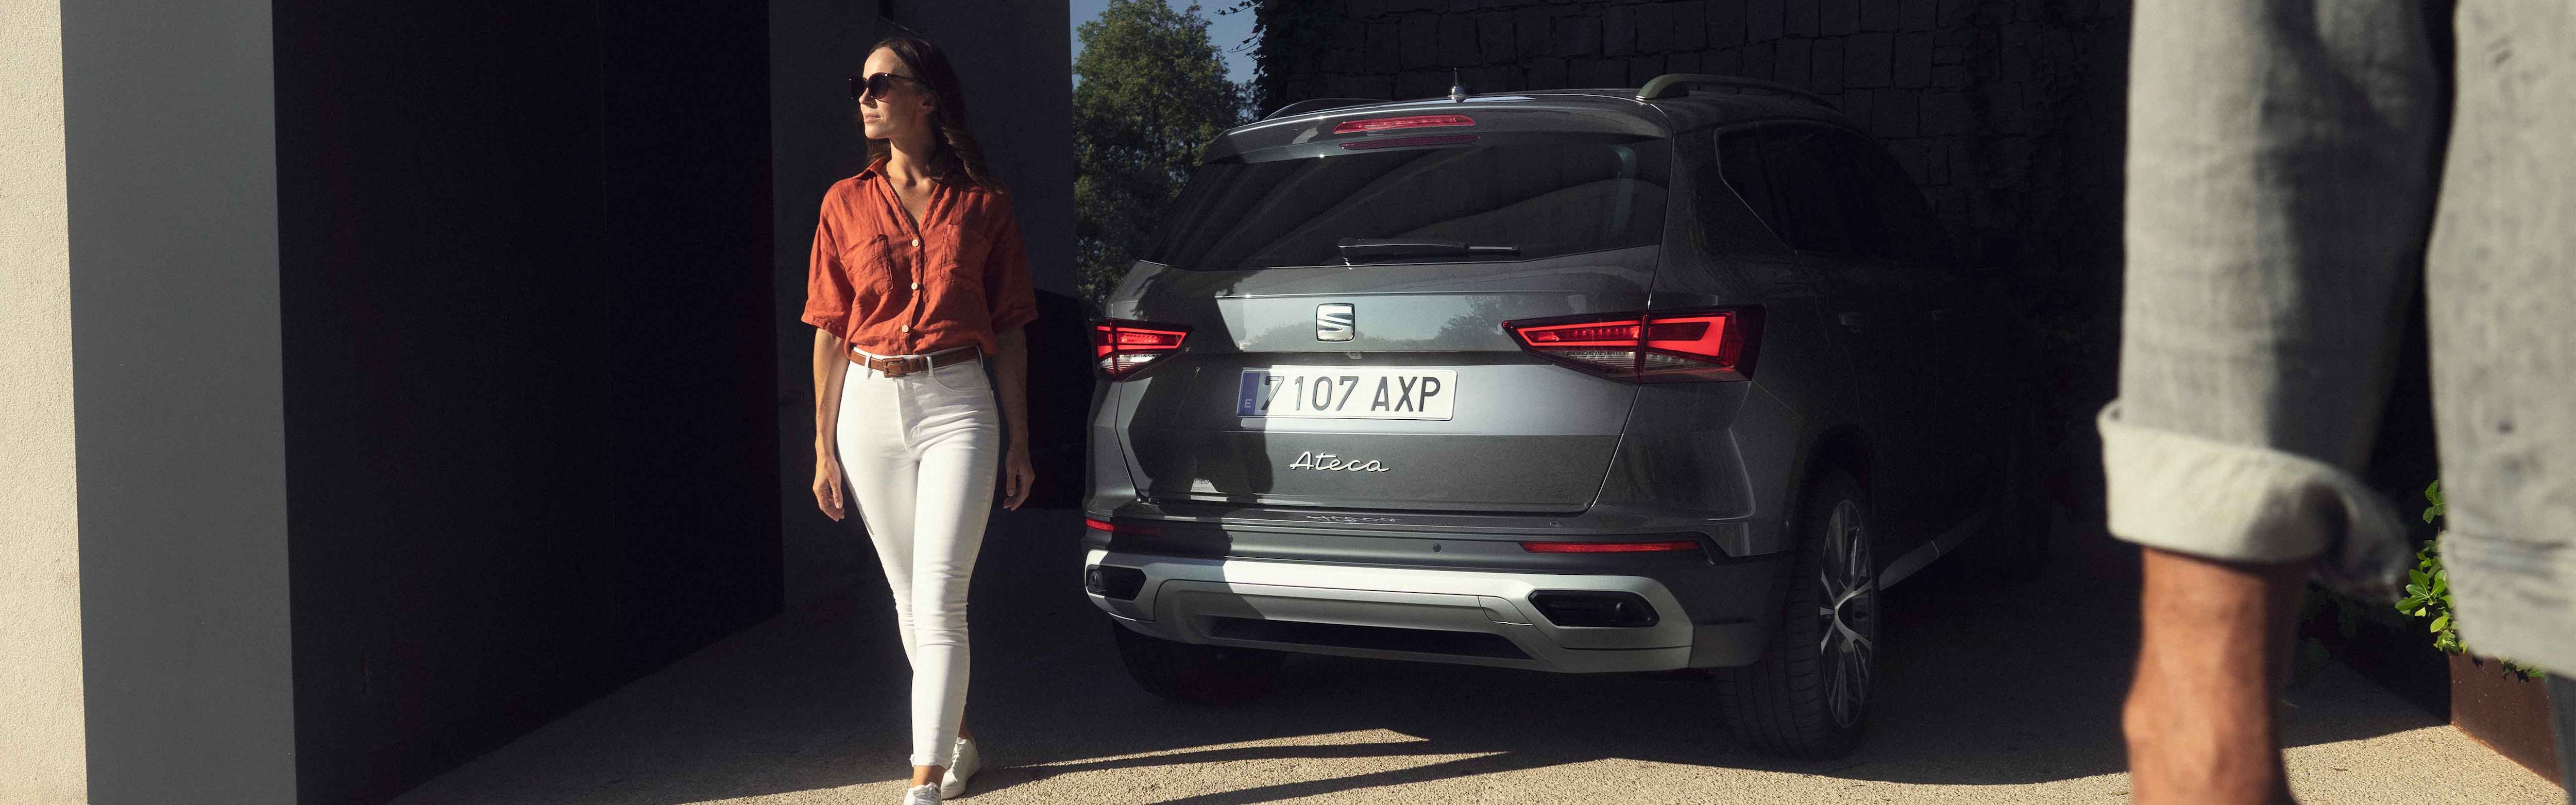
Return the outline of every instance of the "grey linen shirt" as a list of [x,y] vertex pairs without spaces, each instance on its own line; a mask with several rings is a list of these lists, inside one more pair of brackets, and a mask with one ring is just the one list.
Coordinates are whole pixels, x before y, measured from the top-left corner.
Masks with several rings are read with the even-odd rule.
[[2126,268],[2119,398],[2100,413],[2111,532],[2130,542],[2217,559],[2271,562],[2314,560],[2321,576],[2342,588],[2386,596],[2413,558],[2398,511],[2358,481],[2395,361],[2403,311],[2419,281],[2426,294],[2441,474],[2449,525],[2442,544],[2463,637],[2474,650],[2576,674],[2576,319],[2576,44],[2576,4],[2557,0],[2463,0],[2445,25],[2444,5],[2402,0],[2150,0],[2136,6],[2131,67],[2125,223]]

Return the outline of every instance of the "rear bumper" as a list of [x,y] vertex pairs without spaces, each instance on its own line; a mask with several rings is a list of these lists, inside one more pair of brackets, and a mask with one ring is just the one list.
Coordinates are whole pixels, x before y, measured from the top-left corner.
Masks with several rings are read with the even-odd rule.
[[[1772,557],[1712,561],[1705,556],[1532,556],[1527,567],[1499,566],[1497,547],[1518,544],[1494,540],[1437,540],[1455,550],[1433,547],[1419,553],[1426,561],[1390,565],[1379,550],[1360,551],[1380,561],[1349,563],[1233,555],[1183,555],[1135,550],[1092,531],[1085,567],[1131,568],[1143,575],[1130,600],[1088,591],[1090,601],[1128,628],[1154,637],[1194,644],[1229,645],[1334,655],[1471,664],[1578,673],[1650,671],[1746,665],[1758,658],[1777,615],[1777,564]],[[1577,596],[1632,595],[1652,609],[1655,623],[1644,626],[1567,626],[1553,622],[1532,597],[1542,593],[1570,593]],[[1424,539],[1314,535],[1344,548],[1351,542],[1435,543]],[[1456,557],[1445,565],[1428,558],[1434,551]]]

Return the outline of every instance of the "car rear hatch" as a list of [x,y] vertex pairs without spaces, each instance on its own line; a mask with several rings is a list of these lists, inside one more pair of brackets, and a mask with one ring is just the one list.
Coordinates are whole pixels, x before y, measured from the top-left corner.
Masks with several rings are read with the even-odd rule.
[[1144,266],[1109,307],[1115,318],[1187,333],[1184,344],[1115,386],[1128,462],[1141,493],[1150,499],[1329,509],[1533,512],[1580,512],[1596,497],[1637,390],[1633,384],[1567,368],[1523,350],[1503,322],[1643,309],[1663,235],[1669,141],[1645,134],[1565,126],[1568,115],[1537,116],[1553,126],[1496,126],[1513,115],[1478,108],[1471,122],[1355,130],[1352,121],[1412,117],[1380,111],[1314,120],[1287,143],[1226,154],[1195,173]]

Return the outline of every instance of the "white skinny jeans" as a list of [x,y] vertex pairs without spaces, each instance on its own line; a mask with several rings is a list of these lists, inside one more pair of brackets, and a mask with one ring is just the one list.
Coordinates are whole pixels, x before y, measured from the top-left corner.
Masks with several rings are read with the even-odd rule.
[[835,437],[845,475],[892,592],[898,627],[912,670],[912,765],[949,766],[966,699],[971,664],[966,620],[969,583],[991,509],[1001,447],[1000,418],[992,388],[979,360],[891,378],[857,363],[847,369]]

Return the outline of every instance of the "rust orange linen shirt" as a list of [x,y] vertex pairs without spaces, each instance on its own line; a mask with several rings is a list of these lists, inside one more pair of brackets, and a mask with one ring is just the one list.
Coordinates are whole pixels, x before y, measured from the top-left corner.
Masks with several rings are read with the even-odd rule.
[[1008,196],[961,180],[933,180],[924,218],[916,228],[883,173],[881,159],[857,175],[834,184],[823,200],[809,263],[808,296],[801,320],[876,355],[914,355],[975,344],[988,355],[997,349],[998,336],[1036,319],[1035,300],[1023,240]]

